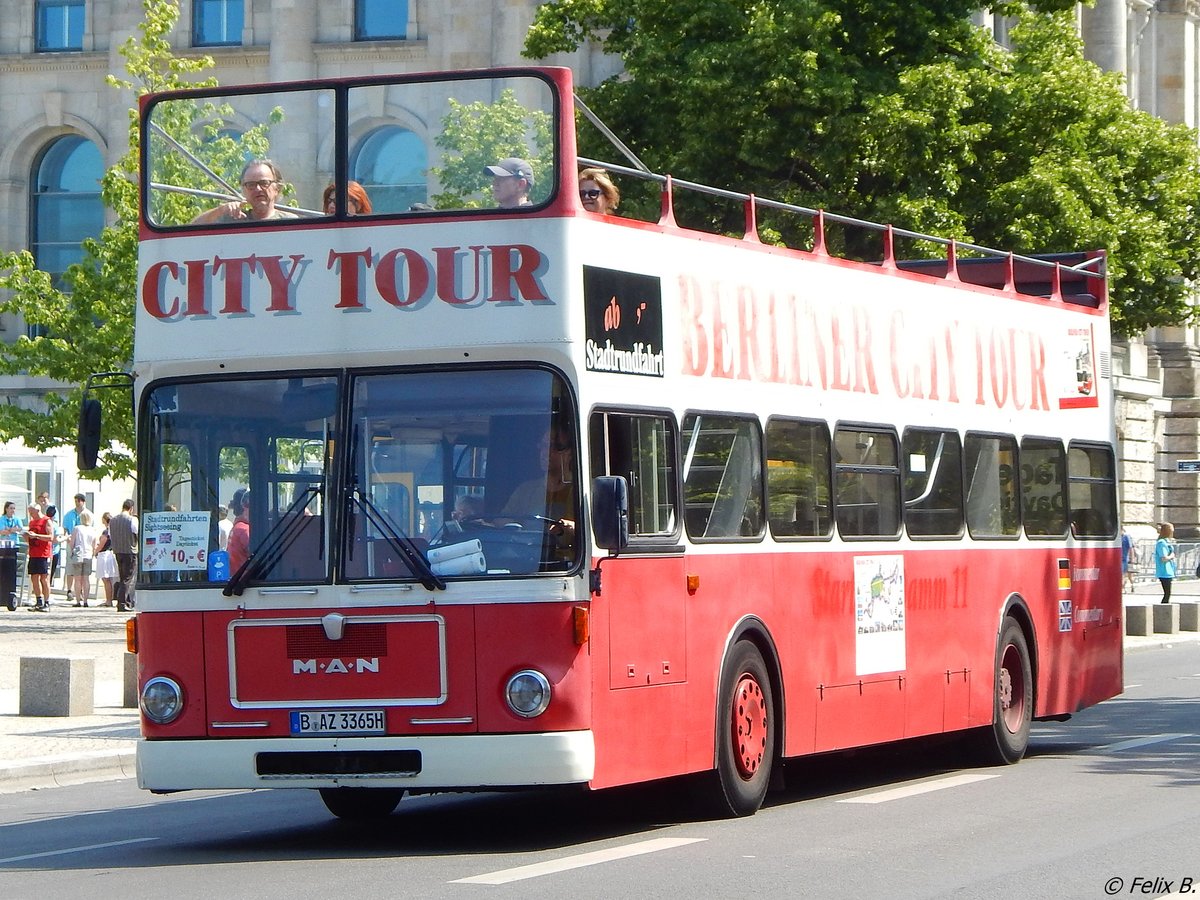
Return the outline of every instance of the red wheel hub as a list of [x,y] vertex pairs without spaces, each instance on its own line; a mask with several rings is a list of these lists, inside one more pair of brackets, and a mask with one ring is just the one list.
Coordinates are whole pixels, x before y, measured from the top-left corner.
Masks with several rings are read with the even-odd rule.
[[1020,654],[1014,646],[1010,645],[1005,648],[999,673],[998,696],[1001,716],[1007,729],[1012,733],[1017,733],[1023,725],[1025,710],[1025,696]]
[[762,689],[756,678],[747,673],[742,675],[735,688],[732,711],[731,734],[737,769],[743,780],[754,776],[767,755],[768,713]]

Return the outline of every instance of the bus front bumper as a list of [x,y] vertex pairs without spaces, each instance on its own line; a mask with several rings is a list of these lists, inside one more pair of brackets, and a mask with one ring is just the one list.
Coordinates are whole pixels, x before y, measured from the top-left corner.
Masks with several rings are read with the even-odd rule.
[[525,786],[585,784],[592,779],[595,767],[595,749],[592,731],[549,733],[397,737],[159,740],[140,740],[137,746],[137,783],[140,788],[160,792],[195,789],[371,787],[462,790]]

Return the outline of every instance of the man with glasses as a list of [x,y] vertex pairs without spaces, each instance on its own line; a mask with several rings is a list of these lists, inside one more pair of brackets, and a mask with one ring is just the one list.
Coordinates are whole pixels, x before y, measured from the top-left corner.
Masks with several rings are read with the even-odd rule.
[[297,218],[296,214],[277,209],[276,205],[283,182],[282,173],[276,164],[267,158],[249,162],[243,169],[240,180],[244,199],[227,202],[198,215],[192,220],[192,224],[217,224],[241,221],[259,221]]

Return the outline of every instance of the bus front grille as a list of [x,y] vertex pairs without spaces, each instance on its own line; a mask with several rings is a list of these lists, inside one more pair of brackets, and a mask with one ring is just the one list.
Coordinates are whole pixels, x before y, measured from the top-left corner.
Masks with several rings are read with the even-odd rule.
[[280,776],[362,776],[385,775],[400,777],[411,777],[420,773],[422,764],[420,750],[381,750],[377,751],[327,751],[261,752],[256,755],[256,773],[263,777]]

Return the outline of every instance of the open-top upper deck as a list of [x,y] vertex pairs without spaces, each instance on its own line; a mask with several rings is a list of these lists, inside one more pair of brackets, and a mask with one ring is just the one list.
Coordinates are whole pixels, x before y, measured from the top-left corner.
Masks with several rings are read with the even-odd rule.
[[[1023,404],[1078,402],[1095,389],[1095,373],[1107,347],[1107,328],[1095,329],[1108,311],[1102,252],[1023,258],[659,175],[633,159],[603,165],[620,181],[647,180],[661,189],[661,209],[652,221],[586,212],[578,200],[578,169],[598,161],[578,156],[575,109],[569,70],[530,68],[174,92],[147,99],[143,107],[144,194],[136,355],[141,375],[382,364],[446,362],[487,359],[543,359],[573,370],[793,383],[815,378],[822,388],[860,392],[861,360],[873,361],[887,379],[912,346],[929,349],[925,391],[973,390],[990,352],[1028,360]],[[683,193],[742,211],[739,234],[714,234],[678,224],[674,202]],[[257,220],[241,182],[244,163],[268,156],[281,174],[271,218]],[[774,246],[760,241],[760,217],[798,216],[810,235],[803,247]],[[529,164],[525,202],[509,206],[491,167],[515,157]],[[865,233],[880,258],[865,263],[834,254],[850,230]],[[913,262],[897,260],[900,244],[943,255]],[[344,172],[360,177],[370,209],[365,211],[355,183]],[[211,211],[223,203],[241,211],[214,219]],[[632,307],[612,307],[622,291]]]

